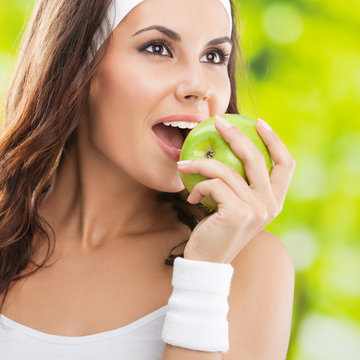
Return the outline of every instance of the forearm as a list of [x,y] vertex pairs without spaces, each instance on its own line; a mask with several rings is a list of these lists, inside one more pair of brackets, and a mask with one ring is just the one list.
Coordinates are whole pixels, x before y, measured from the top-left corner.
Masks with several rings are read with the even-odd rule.
[[222,360],[222,352],[211,352],[199,351],[191,350],[167,344],[165,344],[162,360],[185,360],[183,359],[190,360]]

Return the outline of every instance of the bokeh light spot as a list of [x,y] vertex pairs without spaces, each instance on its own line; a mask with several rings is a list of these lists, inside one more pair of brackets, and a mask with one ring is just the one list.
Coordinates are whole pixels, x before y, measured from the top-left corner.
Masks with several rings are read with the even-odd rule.
[[290,196],[298,199],[302,201],[310,200],[318,198],[325,198],[328,194],[329,188],[327,182],[327,176],[328,178],[326,167],[321,158],[309,152],[303,151],[302,153],[297,155],[296,159],[297,163],[294,175],[289,191]]
[[360,131],[354,131],[352,132],[346,132],[340,136],[338,138],[334,145],[335,155],[337,156],[339,176],[341,180],[339,183],[340,190],[349,195],[355,197],[360,196],[360,144],[359,140],[360,138]]
[[327,267],[323,269],[323,276],[325,278],[322,282],[326,283],[335,290],[345,295],[360,298],[360,281],[359,283],[360,266],[359,258],[360,252],[360,246],[354,247],[347,246],[349,247],[338,247],[335,252],[328,256]]
[[263,17],[262,21],[264,30],[266,34],[273,42],[281,44],[288,44],[293,43],[298,40],[301,35],[303,31],[303,23],[302,16],[299,11],[294,5],[286,3],[275,3],[268,6],[263,13]]
[[317,255],[318,251],[318,246],[316,241],[316,237],[310,228],[304,225],[304,226],[297,228],[292,229],[280,235],[280,237],[283,242],[287,248],[290,254],[294,264],[295,270],[297,272],[303,271],[310,267],[313,263]]
[[307,316],[302,323],[299,333],[299,341],[302,351],[307,358],[319,360],[337,360],[341,359],[352,360],[358,360],[360,357],[360,327],[349,319],[342,320],[316,313],[314,313]]

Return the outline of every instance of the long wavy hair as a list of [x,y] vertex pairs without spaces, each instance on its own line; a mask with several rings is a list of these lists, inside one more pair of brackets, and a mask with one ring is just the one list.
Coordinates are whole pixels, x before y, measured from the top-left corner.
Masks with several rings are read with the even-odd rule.
[[[0,135],[0,293],[3,297],[0,307],[0,314],[11,285],[15,282],[31,275],[46,265],[54,251],[55,233],[52,227],[39,213],[39,205],[50,188],[57,170],[67,149],[73,144],[76,138],[75,134],[88,97],[90,81],[104,56],[109,42],[109,37],[98,52],[94,46],[93,36],[103,23],[108,8],[112,0],[56,0],[38,0],[22,38],[18,58],[6,97],[5,110],[5,120]],[[188,192],[184,190],[179,193],[159,192],[159,197],[162,201],[171,203],[177,214],[179,220],[193,230],[199,221],[212,213],[200,204],[192,205],[186,202]],[[231,97],[227,113],[238,113],[237,94],[235,72],[243,70],[244,61],[241,52],[236,26],[233,26],[232,35],[233,47],[228,66],[228,72],[231,83]],[[40,263],[34,262],[34,238],[36,234],[37,246],[45,245],[46,251],[44,259]],[[173,250],[187,241],[172,248],[164,263],[172,267],[175,258],[184,254],[172,254]],[[237,15],[232,3],[232,12],[233,24],[237,24]],[[24,273],[29,264],[34,265],[34,270]],[[94,55],[89,63],[89,52]],[[53,243],[49,235],[53,234]]]

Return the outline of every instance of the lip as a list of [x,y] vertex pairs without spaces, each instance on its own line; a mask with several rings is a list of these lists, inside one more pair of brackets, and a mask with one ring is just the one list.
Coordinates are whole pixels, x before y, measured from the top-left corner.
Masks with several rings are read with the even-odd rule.
[[177,162],[180,159],[181,149],[176,149],[168,145],[152,131],[152,134],[159,146],[164,152],[167,155],[173,160]]
[[[179,121],[190,122],[195,122],[199,123],[207,119],[206,118],[206,117],[200,115],[182,114],[174,114],[176,115],[172,115],[162,118],[159,119],[152,124],[152,128],[153,127],[157,124],[165,122]],[[181,149],[176,149],[168,145],[152,131],[152,134],[160,147],[164,152],[167,155],[173,160],[177,162],[180,159]]]

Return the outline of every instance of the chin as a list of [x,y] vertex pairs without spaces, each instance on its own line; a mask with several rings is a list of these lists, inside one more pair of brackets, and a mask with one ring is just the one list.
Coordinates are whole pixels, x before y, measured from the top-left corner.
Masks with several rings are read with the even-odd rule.
[[177,173],[177,174],[172,185],[172,187],[175,189],[172,191],[168,191],[171,192],[180,192],[184,190],[185,188],[185,187],[182,181],[178,170]]
[[177,172],[176,176],[175,176],[171,179],[166,179],[164,176],[161,181],[162,182],[157,182],[155,186],[152,186],[153,189],[161,192],[176,193],[183,191],[185,187],[180,177],[179,172]]

